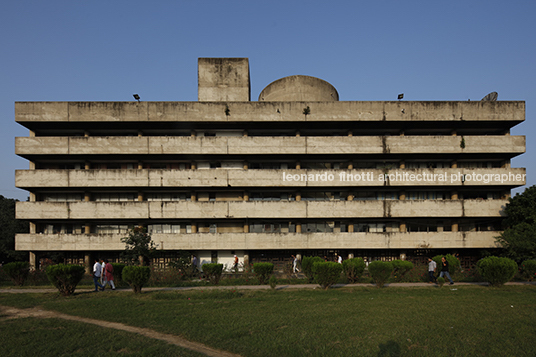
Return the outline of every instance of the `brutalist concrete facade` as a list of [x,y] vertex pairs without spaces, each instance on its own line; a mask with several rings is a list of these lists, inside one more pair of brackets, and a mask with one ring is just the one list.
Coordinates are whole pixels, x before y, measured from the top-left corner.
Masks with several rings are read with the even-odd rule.
[[16,138],[16,154],[30,161],[29,169],[16,171],[16,186],[30,191],[30,201],[17,203],[17,218],[30,220],[30,233],[16,236],[16,250],[29,251],[32,264],[49,252],[66,252],[89,264],[92,254],[116,254],[124,248],[120,240],[129,228],[139,225],[147,227],[163,256],[172,259],[174,251],[187,250],[198,255],[202,263],[217,260],[228,264],[236,253],[242,262],[261,260],[283,260],[293,254],[343,255],[385,259],[438,250],[463,252],[469,249],[494,249],[504,208],[511,189],[525,184],[525,168],[510,168],[510,159],[525,152],[525,136],[510,136],[510,128],[524,121],[526,104],[522,101],[433,102],[379,101],[375,102],[341,101],[335,88],[323,80],[306,76],[292,76],[275,81],[264,89],[256,102],[251,101],[248,59],[204,58],[198,60],[199,102],[16,102],[16,121],[29,129],[29,136]]

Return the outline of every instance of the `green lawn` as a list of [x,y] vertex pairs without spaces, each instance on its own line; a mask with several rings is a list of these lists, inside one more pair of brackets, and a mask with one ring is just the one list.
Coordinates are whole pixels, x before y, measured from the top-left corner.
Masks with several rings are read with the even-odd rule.
[[240,291],[227,290],[146,292],[137,296],[129,292],[81,293],[65,299],[56,294],[0,294],[0,304],[21,307],[41,306],[46,309],[60,311],[68,314],[114,321],[174,334],[218,348],[249,356],[526,356],[536,356],[536,286],[507,286],[499,289],[479,286],[458,286],[453,287],[397,288],[392,287],[383,289],[359,287],[324,290]]

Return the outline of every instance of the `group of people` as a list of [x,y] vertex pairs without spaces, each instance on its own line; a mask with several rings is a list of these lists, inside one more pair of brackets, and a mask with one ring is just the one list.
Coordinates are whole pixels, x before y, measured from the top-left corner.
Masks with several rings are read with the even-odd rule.
[[[453,285],[454,283],[449,273],[449,264],[445,256],[444,255],[441,259],[441,268],[439,277],[443,277],[446,276],[450,282],[450,285]],[[436,282],[437,278],[436,279],[435,273],[437,268],[437,264],[433,259],[429,257],[428,260],[429,262],[428,267],[429,279],[429,283],[433,283]]]
[[93,279],[95,287],[95,292],[99,291],[99,289],[104,292],[106,285],[110,285],[113,291],[115,289],[113,273],[113,267],[111,263],[107,260],[100,259],[96,259],[93,268]]

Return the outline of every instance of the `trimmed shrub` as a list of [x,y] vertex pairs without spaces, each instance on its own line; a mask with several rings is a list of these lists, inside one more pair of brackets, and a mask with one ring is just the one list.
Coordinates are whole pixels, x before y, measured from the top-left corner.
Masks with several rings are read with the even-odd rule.
[[342,265],[345,275],[350,283],[357,283],[361,277],[366,267],[365,261],[361,258],[354,258],[348,259],[343,261]]
[[134,293],[141,293],[142,287],[147,284],[149,280],[151,275],[151,271],[150,267],[146,266],[125,266],[122,270],[122,279],[132,287]]
[[[449,265],[449,273],[452,277],[456,272],[460,270],[460,263],[458,259],[454,256],[448,253],[445,257]],[[437,273],[441,272],[442,266],[442,262],[441,258],[445,255],[438,255],[434,257],[433,256],[433,261],[435,261],[437,265],[437,269],[436,271]]]
[[518,269],[518,265],[512,260],[508,258],[503,258],[494,256],[490,256],[482,259],[477,262],[477,268],[481,276],[492,286],[501,286],[505,283],[511,280],[515,275]]
[[60,294],[64,296],[68,296],[73,294],[77,285],[82,279],[85,273],[85,268],[81,266],[77,265],[63,264],[57,264],[55,265],[49,265],[46,269],[46,274],[50,282],[59,290]]
[[269,284],[272,289],[275,289],[277,285],[277,277],[276,279],[275,275],[272,275],[268,281]]
[[522,276],[529,281],[533,281],[536,277],[536,260],[525,260],[521,265],[522,272]]
[[122,263],[111,263],[111,264],[113,268],[113,274],[116,286],[117,285],[119,285],[122,281],[122,272],[126,265]]
[[253,266],[253,270],[255,274],[259,280],[259,283],[262,285],[267,283],[270,276],[272,275],[274,267],[273,263],[254,263]]
[[219,284],[219,282],[221,278],[223,270],[223,264],[212,263],[202,264],[202,269],[204,273],[211,283],[215,285]]
[[327,289],[331,286],[337,282],[340,277],[343,268],[341,264],[333,262],[314,262],[312,269],[314,276],[315,281],[324,289]]
[[22,286],[26,280],[29,274],[29,262],[11,262],[3,265],[3,269],[6,274],[10,277],[14,284],[18,286]]
[[312,270],[313,266],[314,263],[319,262],[325,262],[323,261],[325,260],[320,257],[303,257],[301,264],[302,266],[302,271],[306,276],[310,282],[314,282],[314,275]]
[[412,262],[403,260],[394,260],[390,262],[393,264],[393,276],[396,281],[401,281],[404,277],[414,266]]
[[438,287],[442,287],[445,283],[445,278],[441,277],[440,277],[438,278],[437,279],[437,284],[440,286]]
[[370,274],[378,288],[382,288],[391,275],[393,269],[393,265],[391,262],[379,261],[372,261],[368,266],[368,270]]

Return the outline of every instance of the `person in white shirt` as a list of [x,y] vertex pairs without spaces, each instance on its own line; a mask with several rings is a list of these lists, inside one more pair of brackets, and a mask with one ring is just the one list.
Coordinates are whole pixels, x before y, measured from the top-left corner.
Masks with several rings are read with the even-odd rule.
[[435,271],[437,267],[437,263],[434,261],[429,256],[428,260],[429,262],[428,267],[429,279],[429,283],[434,283],[435,281]]
[[99,283],[99,279],[101,278],[102,274],[102,266],[98,259],[95,259],[95,263],[93,267],[93,279],[95,286],[95,292],[97,292],[99,287],[104,290],[104,286]]

